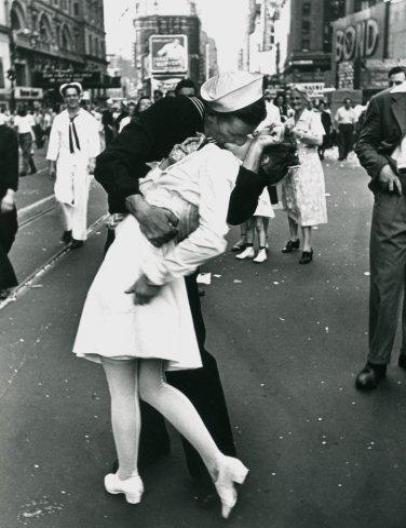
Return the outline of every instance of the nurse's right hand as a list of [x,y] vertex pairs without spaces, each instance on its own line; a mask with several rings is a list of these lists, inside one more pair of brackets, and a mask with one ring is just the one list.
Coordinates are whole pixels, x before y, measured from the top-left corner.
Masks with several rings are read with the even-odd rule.
[[167,209],[151,205],[144,199],[140,194],[128,196],[125,202],[130,213],[134,215],[139,222],[141,231],[151,244],[156,247],[160,247],[165,243],[170,241],[177,235],[178,231],[176,227],[178,223],[178,218],[172,212]]

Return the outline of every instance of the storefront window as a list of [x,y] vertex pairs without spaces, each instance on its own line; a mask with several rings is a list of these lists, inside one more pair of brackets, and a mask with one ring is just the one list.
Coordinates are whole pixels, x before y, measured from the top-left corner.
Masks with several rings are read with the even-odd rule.
[[16,65],[15,63],[16,82],[16,86],[27,86],[27,76],[26,65],[21,63],[17,63]]
[[65,25],[62,32],[62,49],[70,51],[71,49],[72,51],[72,40],[69,31]]
[[42,16],[39,23],[39,28],[40,40],[45,43],[49,43],[51,41],[52,37],[51,27],[48,18],[44,15],[42,15]]
[[12,6],[11,13],[11,27],[13,30],[17,30],[25,28],[26,25],[25,22],[24,12],[21,6],[18,2],[14,2]]
[[302,13],[304,16],[309,15],[310,15],[311,11],[311,2],[309,1],[304,1],[302,7]]

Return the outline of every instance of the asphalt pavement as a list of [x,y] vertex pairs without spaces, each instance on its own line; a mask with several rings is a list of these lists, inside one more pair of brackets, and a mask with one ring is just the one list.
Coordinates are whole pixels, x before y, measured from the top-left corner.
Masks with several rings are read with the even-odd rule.
[[[386,380],[374,393],[362,394],[353,389],[355,376],[364,363],[367,349],[368,243],[372,198],[366,186],[368,178],[353,160],[340,164],[328,158],[325,162],[329,223],[314,232],[314,262],[307,266],[298,265],[299,253],[284,255],[280,251],[288,237],[286,214],[279,209],[271,227],[270,259],[264,264],[237,261],[230,251],[212,262],[203,270],[212,273],[212,285],[204,287],[203,308],[208,332],[207,347],[218,359],[240,456],[251,470],[239,503],[227,524],[239,528],[406,528],[404,437],[406,433],[406,373],[396,367],[398,344]],[[128,506],[121,497],[108,496],[103,489],[103,478],[115,456],[110,427],[107,389],[100,367],[72,356],[71,349],[84,297],[102,257],[105,229],[98,223],[83,249],[65,253],[24,288],[15,300],[0,310],[0,528],[38,527],[45,528],[131,528],[138,526],[153,528],[213,528],[224,525],[217,502],[204,502],[188,477],[178,437],[172,433],[172,454],[147,469],[143,476],[147,490],[140,506]],[[27,225],[32,235],[19,234],[13,255],[23,276],[41,267],[39,247],[46,262],[59,247],[59,225],[54,211]],[[97,186],[92,191],[91,222],[105,212],[105,196]],[[52,237],[51,250],[42,252],[43,244]],[[230,243],[238,238],[238,229],[232,229]]]

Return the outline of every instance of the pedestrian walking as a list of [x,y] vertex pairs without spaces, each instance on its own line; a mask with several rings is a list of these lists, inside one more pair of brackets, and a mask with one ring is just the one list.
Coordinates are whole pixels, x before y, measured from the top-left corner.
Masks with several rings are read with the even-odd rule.
[[[256,263],[264,263],[268,258],[268,250],[269,246],[268,237],[268,232],[271,219],[275,217],[268,189],[266,187],[259,197],[258,205],[252,218],[247,221],[241,231],[241,239],[245,246],[242,252],[236,255],[237,260],[244,260],[251,259]],[[256,253],[254,246],[256,234],[258,250]]]
[[[144,234],[140,224],[133,215],[128,215],[117,228],[115,241],[111,246],[88,294],[74,348],[77,355],[103,364],[111,395],[113,431],[119,462],[118,473],[106,475],[105,488],[110,494],[123,493],[131,504],[140,502],[143,492],[143,484],[138,471],[138,453],[140,426],[139,397],[147,402],[162,414],[199,452],[214,483],[222,504],[222,517],[227,518],[238,500],[234,483],[244,483],[248,470],[238,459],[226,455],[216,443],[192,403],[181,391],[166,383],[164,373],[168,370],[201,369],[202,363],[183,276],[190,274],[202,263],[224,251],[226,247],[227,220],[230,195],[238,176],[240,163],[233,155],[205,138],[219,139],[219,121],[222,125],[221,137],[225,141],[237,138],[242,144],[266,114],[261,93],[262,77],[237,73],[211,79],[202,86],[202,96],[208,106],[205,122],[205,135],[196,141],[195,152],[163,170],[157,169],[146,176],[140,185],[145,202],[153,207],[164,207],[178,228],[178,243],[172,240],[156,249]],[[250,170],[258,163],[256,153],[263,148],[262,138],[258,137],[247,155],[246,164]],[[134,293],[134,303],[127,294]],[[156,320],[160,325],[157,333]]]
[[34,122],[33,130],[35,138],[35,142],[37,149],[41,149],[44,145],[43,134],[43,114],[42,110],[40,106],[36,106],[33,111],[32,115]]
[[157,102],[164,97],[164,96],[163,92],[159,89],[155,89],[153,92],[153,102],[155,103]]
[[126,126],[131,122],[134,117],[136,112],[137,104],[135,101],[129,101],[127,105],[127,115],[121,119],[118,126],[119,126],[118,130],[120,134],[121,132],[125,126]]
[[179,96],[183,95],[184,96],[191,97],[198,96],[198,92],[197,88],[195,84],[191,79],[187,78],[186,78],[179,81],[175,88],[175,96]]
[[147,110],[153,103],[149,97],[147,96],[141,96],[138,101],[136,107],[134,116],[134,120],[138,121],[137,120],[140,116],[140,114]]
[[325,192],[325,184],[323,168],[316,147],[321,146],[325,132],[319,114],[307,109],[309,100],[306,91],[296,86],[292,88],[291,97],[292,106],[296,116],[285,123],[292,131],[298,143],[299,165],[290,168],[286,177],[282,183],[282,200],[288,215],[290,238],[282,250],[283,253],[289,253],[299,249],[300,245],[298,234],[299,226],[301,227],[303,239],[302,252],[299,264],[309,264],[313,258],[312,235],[312,228],[317,225],[327,223],[327,214]]
[[18,140],[15,131],[8,126],[5,121],[0,119],[0,300],[5,299],[10,293],[11,289],[17,285],[17,279],[12,265],[9,259],[8,254],[13,244],[18,227],[17,220],[17,214],[15,204],[15,195],[18,185]]
[[336,128],[339,153],[339,162],[347,159],[348,154],[353,150],[354,134],[354,129],[356,118],[354,111],[352,107],[352,102],[351,98],[346,98],[343,105],[337,109],[334,120]]
[[14,119],[14,126],[18,134],[19,143],[22,153],[22,171],[20,172],[20,176],[25,176],[29,173],[34,175],[37,171],[32,155],[32,146],[35,139],[34,130],[35,123],[32,115],[28,113],[26,107],[23,105],[18,108],[17,115]]
[[[375,389],[386,374],[392,351],[397,327],[400,301],[405,284],[406,253],[406,69],[397,68],[389,72],[389,78],[394,87],[390,90],[386,90],[373,97],[369,103],[364,122],[356,149],[360,162],[371,177],[369,188],[374,192],[374,203],[372,217],[370,240],[370,282],[369,305],[369,351],[366,364],[356,378],[356,387],[361,390]],[[401,368],[406,369],[406,304],[403,300],[402,323],[403,334],[398,364]]]
[[44,144],[49,138],[53,121],[56,114],[55,113],[51,108],[48,108],[44,110],[43,117],[43,132]]
[[291,110],[290,103],[290,101],[286,92],[280,91],[276,96],[273,102],[273,104],[279,109],[280,121],[285,122],[288,117],[289,113],[289,110]]
[[103,109],[102,116],[102,123],[104,130],[105,145],[108,146],[113,141],[117,134],[117,130],[116,128],[112,110],[111,108]]
[[[159,246],[176,236],[176,219],[164,209],[148,205],[140,194],[139,182],[150,170],[149,162],[159,160],[168,155],[174,146],[203,131],[205,118],[216,125],[215,137],[221,141],[245,142],[247,126],[237,118],[231,125],[223,120],[221,113],[207,112],[199,99],[185,97],[163,98],[141,115],[138,123],[130,123],[112,144],[97,159],[95,177],[107,191],[111,218],[107,239],[107,247],[114,239],[114,227],[119,219],[130,212],[137,218],[142,231],[153,244]],[[234,456],[236,452],[229,418],[216,360],[205,348],[205,329],[196,280],[196,273],[185,277],[186,288],[203,365],[201,369],[184,372],[168,372],[167,377],[169,383],[184,392],[196,407],[221,450],[228,455]],[[257,205],[259,195],[262,191],[266,182],[262,174],[258,174],[262,149],[251,152],[253,170],[243,165],[240,169],[235,188],[231,194],[227,221],[233,225],[238,225],[251,217]],[[141,409],[143,426],[140,444],[140,461],[155,459],[169,450],[169,438],[163,421],[159,415],[141,403]],[[189,471],[196,478],[204,477],[206,473],[200,457],[188,442],[183,442]],[[227,83],[235,84],[244,74],[246,85],[256,92],[258,80],[243,73],[231,75]]]
[[319,156],[322,161],[324,160],[325,150],[332,146],[331,134],[332,136],[332,121],[330,112],[327,110],[327,106],[325,101],[319,101],[318,111],[320,112],[321,121],[325,132],[323,136],[323,140],[322,145],[318,149]]
[[89,112],[80,107],[82,88],[79,83],[68,83],[61,86],[60,93],[64,99],[67,108],[54,118],[48,148],[47,158],[50,162],[49,169],[51,177],[55,178],[55,197],[61,208],[64,228],[62,239],[65,243],[71,242],[71,248],[75,249],[81,247],[87,238],[87,209],[91,176],[94,172],[95,160],[100,151],[99,124]]

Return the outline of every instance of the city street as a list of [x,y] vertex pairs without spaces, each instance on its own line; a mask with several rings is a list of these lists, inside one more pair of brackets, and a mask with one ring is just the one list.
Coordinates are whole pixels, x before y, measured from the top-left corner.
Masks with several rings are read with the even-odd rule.
[[[299,253],[284,255],[280,251],[288,237],[286,214],[278,209],[270,230],[270,259],[262,265],[237,261],[230,251],[208,264],[203,271],[212,273],[211,285],[205,286],[202,301],[208,336],[207,347],[218,360],[234,428],[239,455],[251,471],[229,525],[238,528],[404,528],[406,523],[404,439],[406,435],[406,373],[396,366],[398,344],[386,379],[374,393],[358,393],[354,387],[355,376],[364,363],[367,349],[368,287],[368,244],[372,197],[367,187],[368,177],[353,158],[340,164],[330,156],[324,161],[329,222],[314,232],[314,262],[307,266],[298,266]],[[84,248],[69,252],[60,241],[61,229],[52,193],[53,184],[44,170],[21,179],[17,202],[20,216],[20,230],[10,255],[22,285],[14,300],[0,308],[0,492],[2,508],[0,528],[135,528],[213,528],[224,525],[217,501],[204,501],[188,476],[178,436],[173,432],[171,455],[147,468],[142,476],[147,490],[140,505],[127,505],[122,496],[107,496],[102,480],[115,457],[109,417],[109,396],[101,367],[73,357],[72,345],[86,292],[102,259],[105,230],[101,220],[106,211],[106,195],[96,182],[92,188],[89,211],[90,238]],[[239,237],[236,227],[230,234],[230,244]],[[38,167],[43,170],[46,164],[39,156]]]

